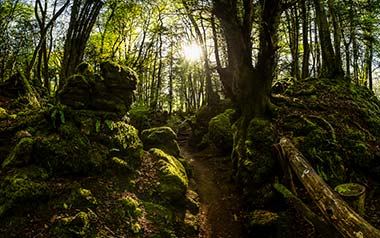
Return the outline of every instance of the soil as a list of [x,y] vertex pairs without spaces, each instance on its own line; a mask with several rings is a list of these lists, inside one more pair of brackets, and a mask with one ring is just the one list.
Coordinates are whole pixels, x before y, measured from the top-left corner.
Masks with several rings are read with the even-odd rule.
[[181,143],[182,156],[188,160],[192,167],[193,171],[193,177],[195,181],[194,186],[200,197],[200,229],[199,238],[240,238],[244,237],[242,216],[240,206],[240,202],[237,190],[233,182],[231,174],[231,167],[229,158],[218,155],[217,150],[210,148],[200,152],[193,151],[188,145]]

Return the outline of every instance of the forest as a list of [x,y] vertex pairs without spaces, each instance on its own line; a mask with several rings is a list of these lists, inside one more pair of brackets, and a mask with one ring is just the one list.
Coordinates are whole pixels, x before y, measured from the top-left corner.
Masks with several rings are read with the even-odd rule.
[[224,238],[380,238],[380,1],[375,0],[33,0],[0,0],[0,237],[49,237]]

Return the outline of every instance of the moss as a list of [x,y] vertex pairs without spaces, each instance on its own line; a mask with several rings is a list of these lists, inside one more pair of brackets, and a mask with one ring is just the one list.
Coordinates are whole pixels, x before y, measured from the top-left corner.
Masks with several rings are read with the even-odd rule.
[[[263,119],[254,119],[251,120],[247,129],[246,140],[242,142],[240,139],[240,144],[235,145],[234,152],[237,156],[237,172],[236,176],[244,188],[243,193],[244,197],[250,202],[259,207],[261,207],[272,201],[273,195],[273,189],[271,184],[276,173],[276,162],[271,154],[272,146],[275,140],[275,128],[271,122]],[[242,124],[233,126],[238,128],[242,128]],[[235,133],[241,133],[239,129],[235,129]]]
[[93,207],[97,205],[98,203],[97,199],[95,197],[90,190],[80,187],[76,187],[75,185],[75,187],[65,202],[65,204],[69,206],[70,207],[80,208],[87,207]]
[[233,109],[227,109],[225,112],[214,117],[210,120],[208,130],[208,137],[213,144],[219,149],[227,153],[231,153],[233,145],[231,125],[231,120],[235,112]]
[[79,64],[76,69],[76,72],[82,75],[86,76],[90,76],[94,74],[95,72],[93,66],[86,62],[83,62]]
[[86,212],[81,211],[79,212],[73,216],[66,217],[59,220],[57,224],[54,226],[53,231],[54,235],[58,237],[63,237],[67,238],[72,237],[88,237],[87,233],[91,225],[89,216]]
[[56,134],[52,134],[46,137],[39,138],[36,142],[34,153],[34,155],[39,165],[45,168],[50,172],[57,174],[61,174],[80,175],[98,172],[104,167],[105,158],[99,155],[92,147],[88,138],[80,133],[78,128],[72,125],[70,126],[66,125],[64,130],[62,129],[59,131],[61,135]]
[[111,155],[119,158],[126,161],[128,163],[133,167],[134,167],[140,164],[140,160],[143,154],[143,146],[142,142],[139,137],[137,129],[132,126],[127,124],[124,122],[119,121],[119,122],[111,122],[112,131],[109,136]]
[[175,218],[173,211],[159,204],[150,202],[144,202],[143,204],[146,214],[147,218],[152,222],[158,225],[157,227],[161,228],[166,227],[174,222]]
[[152,118],[148,117],[151,115],[151,109],[147,106],[137,104],[133,104],[128,112],[128,116],[129,116],[131,120],[131,124],[135,126],[139,131],[143,131],[143,130],[151,127],[151,123]]
[[145,150],[149,150],[151,148],[158,148],[171,155],[178,157],[180,153],[180,150],[178,145],[176,141],[177,136],[175,132],[169,127],[156,127],[158,128],[153,128],[144,130],[141,134],[141,138],[143,142]]
[[141,217],[142,214],[142,210],[138,207],[140,206],[139,202],[136,199],[131,196],[125,196],[119,200],[119,202],[121,205],[122,211],[121,209],[122,215],[120,216],[125,217],[127,217],[137,219],[135,218]]
[[6,212],[10,209],[20,205],[24,206],[25,203],[30,204],[37,201],[42,201],[40,200],[49,196],[50,192],[47,183],[43,180],[46,180],[48,176],[45,170],[41,168],[34,166],[26,167],[21,169],[13,170],[8,173],[8,175],[3,178],[0,183],[0,217]]
[[159,167],[159,175],[160,175],[158,188],[158,192],[161,197],[165,200],[170,201],[176,201],[185,197],[185,195],[188,185],[188,178],[184,166],[176,158],[172,156],[167,154],[161,150],[156,148],[154,148],[149,151],[152,155],[156,162]]
[[111,160],[112,165],[110,166],[116,170],[125,171],[129,171],[131,169],[128,163],[125,161],[117,157],[112,157]]
[[91,87],[86,78],[86,77],[80,74],[76,74],[71,76],[67,79],[65,84],[62,89],[59,93],[60,102],[65,105],[67,105],[75,109],[82,109],[86,108],[90,105],[91,101]]
[[0,108],[0,120],[6,119],[10,116],[9,115],[6,109],[5,109],[1,107]]
[[21,138],[21,139],[10,153],[2,164],[2,168],[11,167],[25,166],[26,165],[30,162],[32,155],[34,141],[31,137],[27,137],[25,138]]

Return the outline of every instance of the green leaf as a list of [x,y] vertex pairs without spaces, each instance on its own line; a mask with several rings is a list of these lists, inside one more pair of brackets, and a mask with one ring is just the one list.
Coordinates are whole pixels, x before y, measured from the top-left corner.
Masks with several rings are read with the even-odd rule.
[[114,127],[113,129],[113,121],[109,120],[105,120],[105,122],[106,126],[110,129],[109,130],[113,131]]
[[96,129],[97,134],[100,130],[100,122],[98,119],[96,122],[95,129],[96,127]]

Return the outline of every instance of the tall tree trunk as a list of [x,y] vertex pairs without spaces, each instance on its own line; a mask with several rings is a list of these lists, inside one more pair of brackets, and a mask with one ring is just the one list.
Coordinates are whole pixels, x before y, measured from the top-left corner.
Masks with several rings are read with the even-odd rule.
[[367,0],[367,9],[369,16],[368,15],[369,20],[365,23],[364,28],[364,39],[366,48],[365,57],[365,77],[368,82],[368,86],[371,91],[373,90],[373,86],[372,65],[373,61],[374,41],[374,26],[372,20],[373,18],[372,11],[371,7],[373,7],[372,2],[372,0]]
[[299,18],[297,9],[295,6],[285,11],[287,20],[288,28],[289,40],[289,44],[292,57],[291,72],[292,77],[299,79],[301,77],[299,65]]
[[81,62],[83,58],[86,45],[93,27],[96,21],[98,15],[103,5],[103,1],[83,0],[74,0],[70,20],[69,27],[66,38],[64,46],[64,54],[62,63],[62,67],[60,75],[60,80],[59,87],[61,90],[64,85],[66,78],[70,76],[75,73],[75,69]]
[[270,101],[269,101],[271,90],[272,81],[275,75],[276,57],[276,53],[278,46],[278,42],[277,29],[280,22],[281,12],[283,11],[281,1],[273,0],[260,0],[262,10],[261,17],[262,20],[260,28],[259,37],[260,43],[259,52],[255,69],[255,76],[252,85],[254,89],[253,93],[255,102],[254,109],[254,116],[263,116],[269,112]]
[[216,64],[216,68],[219,75],[223,90],[224,96],[227,98],[234,100],[233,87],[232,83],[232,79],[229,74],[228,68],[223,68],[220,58],[219,48],[218,39],[218,35],[216,29],[215,16],[213,13],[211,19],[211,24],[213,35],[214,49]]
[[[246,26],[245,30],[237,17],[237,1],[214,0],[214,11],[220,22],[223,29],[227,45],[228,61],[229,80],[231,83],[234,99],[240,107],[243,113],[253,114],[253,107],[254,103],[258,98],[253,101],[251,96],[253,95],[252,83],[254,76],[254,69],[252,64],[251,45],[250,38],[247,38],[247,31],[251,33],[252,26]],[[250,12],[246,11],[243,13],[252,16]],[[248,19],[250,17],[244,17],[244,19]]]
[[342,76],[343,76],[342,62],[341,55],[341,29],[339,21],[338,23],[338,18],[335,6],[335,0],[328,0],[329,11],[330,13],[331,19],[333,26],[334,44],[335,58],[337,63],[340,68]]
[[302,26],[303,47],[304,51],[303,50],[302,69],[302,73],[301,78],[305,78],[309,77],[309,66],[310,50],[308,34],[309,32],[308,26],[309,24],[307,7],[306,6],[306,1],[302,1],[300,2],[301,6],[301,10]]
[[169,76],[169,115],[171,115],[173,110],[173,77],[174,77],[173,70],[173,47],[174,43],[172,40],[170,47],[170,62],[169,71],[170,69]]
[[344,75],[340,58],[340,55],[337,55],[334,51],[330,34],[330,29],[329,24],[327,20],[327,17],[323,3],[321,0],[313,0],[315,6],[316,12],[316,16],[319,32],[319,36],[321,45],[322,61],[322,66],[321,75],[322,77],[335,78],[343,77]]

